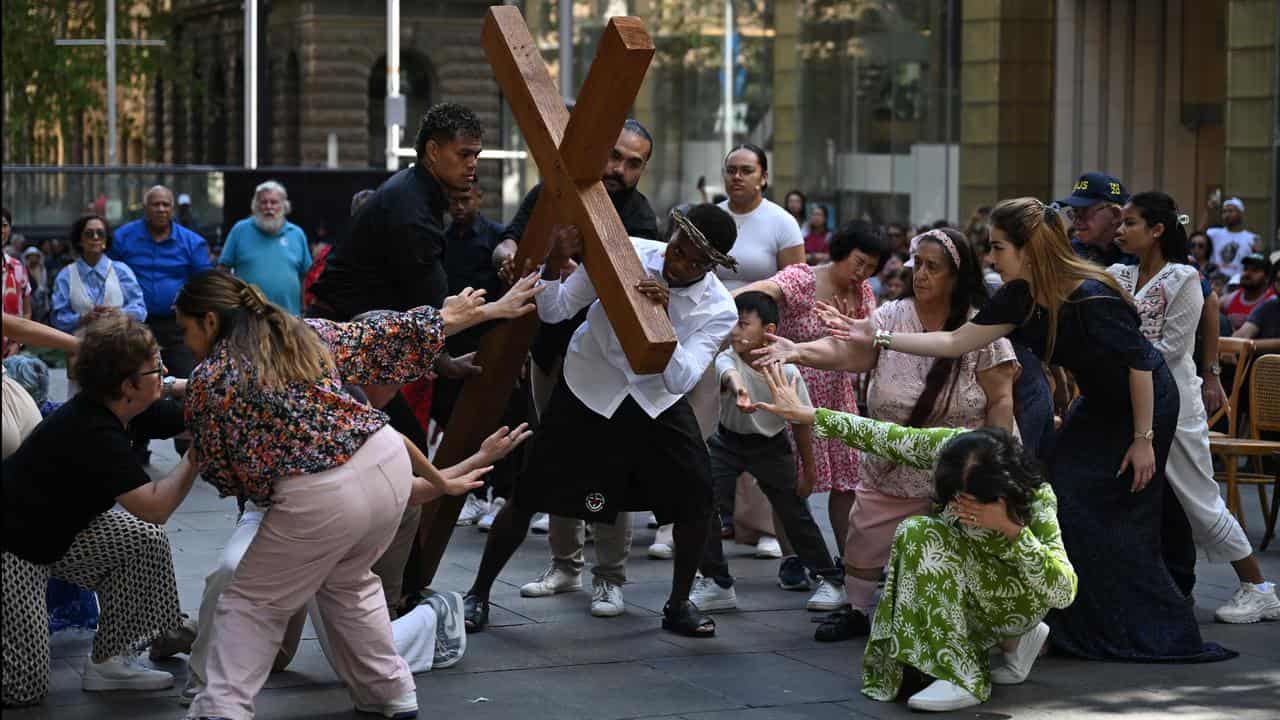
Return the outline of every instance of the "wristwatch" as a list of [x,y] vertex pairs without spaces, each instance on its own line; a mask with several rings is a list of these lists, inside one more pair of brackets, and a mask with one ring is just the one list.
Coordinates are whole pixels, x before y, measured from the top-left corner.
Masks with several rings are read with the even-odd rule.
[[1145,432],[1134,432],[1134,439],[1144,439],[1150,442],[1154,440],[1155,435],[1154,428],[1146,430]]
[[170,399],[172,396],[173,387],[176,382],[177,378],[173,376],[165,376],[162,380],[162,399]]
[[1208,368],[1208,370],[1212,375],[1217,376],[1221,376],[1221,367],[1220,363],[1214,361]]

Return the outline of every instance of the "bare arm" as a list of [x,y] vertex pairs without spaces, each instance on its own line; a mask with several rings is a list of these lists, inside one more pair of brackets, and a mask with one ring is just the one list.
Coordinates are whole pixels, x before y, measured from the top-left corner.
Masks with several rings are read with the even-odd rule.
[[1256,339],[1260,331],[1259,327],[1256,324],[1246,321],[1242,326],[1233,333],[1233,337],[1245,339]]
[[761,292],[771,297],[773,300],[781,305],[785,304],[785,299],[780,285],[775,281],[771,279],[764,279],[747,284],[735,290],[731,293],[735,298],[744,293],[753,291],[757,292]]
[[1132,465],[1134,477],[1130,492],[1137,492],[1145,488],[1154,474],[1155,459],[1152,441],[1138,436],[1153,429],[1153,416],[1154,396],[1152,375],[1150,371],[1131,369],[1129,371],[1129,383],[1134,422],[1133,431],[1135,436],[1123,460],[1117,476],[1122,474]]
[[805,263],[805,253],[803,243],[790,247],[779,250],[776,256],[777,266],[780,270],[790,265]]
[[1011,333],[1016,327],[1012,324],[980,325],[970,321],[955,330],[920,333],[894,333],[888,348],[897,351],[920,356],[955,358],[984,346]]
[[1199,323],[1199,332],[1202,340],[1201,357],[1202,399],[1207,413],[1211,414],[1217,411],[1225,400],[1226,393],[1221,383],[1219,375],[1212,371],[1213,367],[1219,363],[1219,340],[1220,336],[1219,319],[1219,301],[1216,293],[1211,292],[1204,300]]
[[433,500],[445,494],[461,495],[484,484],[479,478],[492,467],[481,467],[464,474],[448,478],[438,470],[434,466],[414,443],[402,435],[405,446],[410,458],[414,478],[409,501],[410,505],[422,504]]
[[1014,402],[1013,385],[1017,375],[1018,367],[1015,362],[1005,362],[977,373],[977,379],[987,398],[985,425],[999,427],[1010,432],[1014,432]]
[[116,501],[130,513],[141,520],[156,524],[164,524],[190,491],[197,473],[197,464],[193,460],[193,450],[188,450],[177,466],[161,479],[155,480],[116,497]]
[[2,327],[3,336],[26,345],[62,350],[69,353],[75,353],[78,348],[78,342],[74,336],[26,318],[8,314],[3,314]]
[[797,480],[797,487],[796,492],[799,497],[806,498],[812,493],[816,480],[816,473],[813,443],[813,425],[794,423],[791,426],[802,465],[802,475]]

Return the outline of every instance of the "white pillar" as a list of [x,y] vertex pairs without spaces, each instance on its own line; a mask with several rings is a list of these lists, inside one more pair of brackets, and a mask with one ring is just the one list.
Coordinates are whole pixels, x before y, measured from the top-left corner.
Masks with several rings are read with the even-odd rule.
[[573,65],[573,29],[574,25],[573,8],[573,0],[558,0],[559,19],[558,26],[559,58],[559,84],[562,96],[566,103],[572,102],[575,92]]
[[105,39],[107,74],[107,152],[106,165],[115,166],[118,162],[117,92],[116,83],[116,15],[115,0],[108,0],[106,10],[106,35]]
[[244,28],[244,108],[244,165],[248,168],[256,168],[258,160],[258,15],[257,0],[244,0],[245,13]]
[[[387,73],[386,94],[388,99],[400,97],[400,0],[387,0],[386,69]],[[399,169],[399,159],[397,153],[401,140],[401,126],[397,123],[393,122],[389,112],[392,103],[384,101],[384,118],[386,129],[385,165],[387,170],[394,171]]]
[[723,76],[722,80],[723,88],[723,132],[724,156],[727,156],[733,145],[733,123],[734,119],[733,106],[734,101],[733,78],[734,67],[733,46],[734,13],[733,6],[733,0],[725,0],[725,18],[723,52]]

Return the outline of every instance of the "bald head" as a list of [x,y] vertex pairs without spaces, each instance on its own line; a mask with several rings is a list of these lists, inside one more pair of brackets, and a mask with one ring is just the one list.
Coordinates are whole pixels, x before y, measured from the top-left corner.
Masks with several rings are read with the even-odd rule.
[[174,202],[174,195],[170,189],[162,185],[157,185],[147,190],[143,195],[144,217],[149,230],[154,233],[167,233],[171,225]]

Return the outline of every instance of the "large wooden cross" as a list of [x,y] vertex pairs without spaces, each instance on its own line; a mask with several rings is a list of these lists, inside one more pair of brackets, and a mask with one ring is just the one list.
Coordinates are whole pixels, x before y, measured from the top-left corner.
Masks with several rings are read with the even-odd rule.
[[[575,225],[581,234],[583,262],[633,369],[638,373],[657,373],[665,369],[677,342],[665,310],[634,290],[646,274],[601,180],[601,173],[639,89],[655,49],[639,18],[615,17],[609,21],[572,113],[568,112],[517,7],[490,6],[480,35],[483,48],[541,174],[542,190],[519,244],[515,268],[524,268],[528,259],[539,264],[548,252],[552,227],[557,224]],[[496,327],[484,337],[477,359],[484,373],[465,382],[435,459],[437,466],[448,467],[475,452],[484,438],[498,426],[539,324],[535,314]],[[418,583],[429,583],[438,568],[464,499],[446,497],[424,507],[419,533]]]

